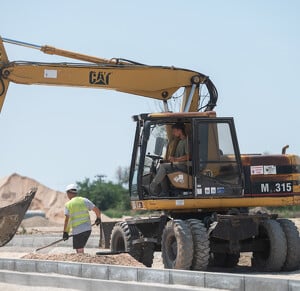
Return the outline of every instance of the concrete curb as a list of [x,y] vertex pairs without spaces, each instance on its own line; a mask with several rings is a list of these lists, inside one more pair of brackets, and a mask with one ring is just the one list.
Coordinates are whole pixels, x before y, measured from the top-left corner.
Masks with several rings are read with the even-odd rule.
[[[259,290],[270,291],[293,291],[300,290],[300,281],[294,280],[271,278],[262,277],[250,275],[245,275],[222,273],[217,273],[175,270],[163,270],[143,268],[109,265],[92,264],[68,262],[33,260],[17,259],[0,259],[0,270],[5,270],[17,272],[40,273],[48,276],[53,273],[65,276],[73,276],[77,279],[100,280],[115,282],[127,282],[141,284],[146,284],[145,286],[160,284],[160,286],[166,285],[171,288],[179,286],[186,288],[210,288],[244,291],[255,291]],[[148,291],[153,289],[144,289]]]
[[52,287],[76,290],[88,291],[93,290],[112,290],[125,291],[129,290],[134,291],[140,291],[141,289],[145,291],[166,291],[171,289],[179,291],[180,290],[184,291],[195,290],[203,291],[216,290],[216,289],[199,288],[195,287],[185,286],[175,286],[175,285],[170,288],[170,286],[160,284],[156,284],[150,285],[145,283],[131,282],[123,282],[103,280],[90,279],[82,278],[77,278],[59,275],[55,275],[30,273],[18,273],[10,271],[0,271],[0,280],[2,283],[15,284],[36,287]]

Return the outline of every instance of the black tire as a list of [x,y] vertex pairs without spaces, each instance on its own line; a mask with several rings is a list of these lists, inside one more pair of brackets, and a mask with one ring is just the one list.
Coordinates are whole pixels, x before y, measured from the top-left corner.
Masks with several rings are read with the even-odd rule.
[[147,267],[151,267],[153,263],[154,254],[155,244],[150,242],[146,242],[143,247],[142,249],[142,253],[140,261],[142,263]]
[[259,270],[264,271],[280,271],[284,264],[286,260],[287,250],[287,244],[286,237],[280,225],[277,221],[271,219],[267,219],[262,222],[259,227],[259,232],[258,239],[264,239],[268,241],[268,249],[260,252],[253,252],[252,266]]
[[140,261],[142,252],[141,246],[142,245],[138,244],[133,245],[132,241],[134,240],[132,239],[137,239],[139,236],[137,228],[133,225],[129,225],[125,222],[120,222],[115,225],[112,231],[111,236],[111,244],[110,242],[112,252],[127,252],[133,257],[137,260]]
[[207,230],[204,225],[200,220],[194,219],[190,219],[186,221],[191,230],[193,240],[194,252],[191,269],[194,270],[206,270],[208,265],[209,259],[210,247],[209,238],[207,232]]
[[298,229],[292,221],[287,219],[278,219],[277,221],[279,222],[282,229],[286,237],[287,243],[287,253],[285,262],[282,268],[283,271],[291,271],[296,270],[299,268],[300,258],[300,241]]
[[182,269],[189,270],[192,264],[193,254],[193,243],[191,231],[185,222],[181,220],[170,220],[166,225],[163,231],[162,238],[162,256],[164,267],[168,269]]

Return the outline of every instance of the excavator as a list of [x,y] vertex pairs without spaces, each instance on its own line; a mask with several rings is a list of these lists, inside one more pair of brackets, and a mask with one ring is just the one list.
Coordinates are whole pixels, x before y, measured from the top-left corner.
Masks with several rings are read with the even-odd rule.
[[[244,154],[240,153],[233,117],[218,117],[214,110],[218,97],[217,89],[209,77],[196,71],[169,66],[152,66],[121,58],[103,59],[61,49],[46,45],[42,46],[0,37],[0,109],[2,109],[7,92],[9,83],[84,87],[113,90],[163,101],[163,112],[139,114],[132,116],[136,126],[130,169],[129,190],[132,210],[144,210],[152,214],[132,218],[116,223],[110,232],[110,247],[113,252],[127,252],[148,267],[152,266],[154,251],[161,251],[164,267],[170,269],[203,270],[215,266],[232,268],[238,264],[241,252],[252,252],[252,267],[262,271],[285,271],[298,269],[300,262],[300,242],[298,229],[292,221],[263,211],[251,211],[256,207],[300,205],[300,156],[286,153],[286,146],[279,155]],[[74,59],[78,62],[49,63],[25,61],[9,61],[3,42],[36,49],[45,53]],[[185,161],[170,161],[169,157],[173,155],[179,140],[171,133],[175,123],[184,126],[188,155]],[[150,187],[163,163],[169,163],[170,169],[164,179],[164,191],[159,187],[153,192]],[[179,90],[183,90],[180,111],[174,112],[169,111],[169,102]],[[185,165],[184,170],[178,166],[178,162]]]

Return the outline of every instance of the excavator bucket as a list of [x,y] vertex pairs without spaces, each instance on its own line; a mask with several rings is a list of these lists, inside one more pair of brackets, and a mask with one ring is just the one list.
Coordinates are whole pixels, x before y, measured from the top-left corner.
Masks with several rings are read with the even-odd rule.
[[0,36],[0,111],[1,111],[5,98],[7,91],[9,83],[9,80],[5,79],[3,76],[3,69],[8,62],[9,62],[8,59],[3,42],[2,38]]
[[32,188],[25,196],[22,200],[16,203],[0,208],[0,248],[6,244],[13,238],[19,227],[27,210],[29,207],[37,191],[37,188]]

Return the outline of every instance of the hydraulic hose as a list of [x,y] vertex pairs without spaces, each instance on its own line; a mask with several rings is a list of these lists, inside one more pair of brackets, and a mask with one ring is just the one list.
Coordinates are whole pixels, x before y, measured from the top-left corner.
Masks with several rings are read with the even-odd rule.
[[214,109],[214,108],[217,104],[218,97],[218,93],[216,88],[212,81],[208,78],[207,78],[205,82],[207,88],[210,96],[210,99],[206,105],[205,111],[210,111]]

